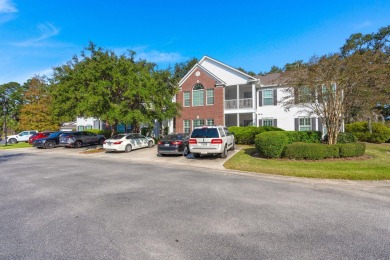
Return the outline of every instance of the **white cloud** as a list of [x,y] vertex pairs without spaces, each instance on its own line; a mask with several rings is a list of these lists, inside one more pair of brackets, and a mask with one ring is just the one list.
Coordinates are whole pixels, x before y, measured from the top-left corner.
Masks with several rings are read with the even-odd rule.
[[29,40],[21,42],[14,44],[17,46],[25,47],[36,46],[42,46],[46,45],[43,42],[43,41],[56,35],[59,33],[59,29],[57,28],[53,25],[49,23],[47,24],[42,24],[38,25],[39,35],[38,37],[29,39]]
[[135,58],[138,59],[142,59],[158,64],[167,64],[181,62],[189,58],[183,56],[179,53],[175,52],[163,52],[155,50],[148,50],[149,46],[144,45],[140,45],[140,46],[125,47],[107,48],[113,51],[118,55],[125,54],[129,50],[135,51],[136,53]]
[[373,24],[373,22],[368,20],[364,20],[366,21],[363,21],[359,23],[354,25],[355,29],[362,29],[371,27]]
[[13,13],[18,12],[18,11],[15,6],[12,0],[0,0],[0,13]]
[[173,52],[164,52],[154,51],[155,50],[147,52],[147,51],[140,52],[136,54],[136,57],[147,60],[148,61],[156,63],[168,63],[177,62],[181,61],[185,59],[181,54]]

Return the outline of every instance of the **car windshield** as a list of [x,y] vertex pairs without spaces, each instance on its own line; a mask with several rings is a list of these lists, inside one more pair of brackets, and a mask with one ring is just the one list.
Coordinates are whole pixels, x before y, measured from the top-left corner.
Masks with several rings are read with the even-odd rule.
[[62,132],[53,132],[55,133],[51,133],[48,137],[49,138],[55,138],[62,134]]
[[192,133],[191,138],[217,138],[219,137],[217,128],[200,128],[198,129],[194,129]]
[[109,139],[121,139],[127,135],[125,134],[118,134],[113,136]]

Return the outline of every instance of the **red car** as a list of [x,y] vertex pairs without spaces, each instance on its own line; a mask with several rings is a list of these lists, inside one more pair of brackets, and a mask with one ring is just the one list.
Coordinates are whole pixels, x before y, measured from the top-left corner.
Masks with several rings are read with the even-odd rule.
[[51,133],[53,133],[52,131],[48,131],[46,132],[39,132],[29,137],[29,138],[28,142],[31,146],[35,140],[48,137]]

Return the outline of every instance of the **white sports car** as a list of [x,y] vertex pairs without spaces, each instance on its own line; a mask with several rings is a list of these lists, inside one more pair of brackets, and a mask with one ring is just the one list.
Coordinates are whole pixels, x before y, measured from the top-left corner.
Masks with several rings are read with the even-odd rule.
[[103,149],[108,152],[119,151],[130,152],[135,149],[138,149],[148,147],[153,147],[155,143],[154,139],[150,137],[146,137],[140,134],[134,133],[125,133],[123,134],[119,134],[115,135],[109,139],[105,140],[103,144]]

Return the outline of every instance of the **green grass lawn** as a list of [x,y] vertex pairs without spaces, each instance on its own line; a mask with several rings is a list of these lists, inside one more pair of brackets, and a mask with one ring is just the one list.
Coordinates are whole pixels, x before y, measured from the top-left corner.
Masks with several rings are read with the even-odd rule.
[[28,143],[24,142],[20,142],[16,144],[7,144],[7,146],[4,145],[6,144],[1,144],[0,146],[0,150],[11,149],[18,148],[22,148],[31,147],[33,146]]
[[223,165],[228,169],[260,173],[281,175],[301,177],[333,179],[368,180],[386,180],[390,179],[390,144],[371,144],[367,143],[366,150],[366,155],[364,158],[338,159],[315,161],[304,161],[281,159],[266,159],[255,156],[256,151],[253,146],[247,146],[243,148]]

